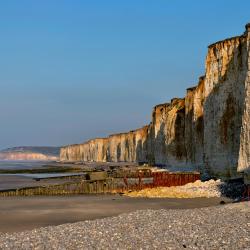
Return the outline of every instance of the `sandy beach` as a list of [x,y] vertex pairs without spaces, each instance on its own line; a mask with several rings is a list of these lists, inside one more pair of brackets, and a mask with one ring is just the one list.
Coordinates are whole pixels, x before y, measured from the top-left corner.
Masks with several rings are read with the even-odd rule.
[[66,181],[63,179],[49,179],[38,181],[35,180],[29,177],[20,176],[16,175],[0,175],[0,191],[2,190],[11,189],[15,189],[27,187],[34,187],[39,186],[54,185],[63,183]]
[[160,249],[198,249],[249,249],[250,235],[249,201],[203,208],[183,209],[164,209],[156,210],[152,209],[140,210],[129,213],[124,213],[117,216],[100,219],[40,228],[29,231],[14,233],[0,233],[0,249],[26,250],[65,249],[115,249]]
[[48,197],[44,196],[40,197],[12,197],[0,198],[0,215],[1,219],[0,228],[0,232],[15,232],[29,230],[36,228],[88,220],[91,220],[119,215],[119,214],[131,212],[144,209],[181,209],[198,208],[218,205],[222,199],[227,202],[231,201],[223,198],[209,198],[181,199],[164,199],[158,198],[154,199],[142,198],[133,198],[116,195],[85,195],[83,196],[66,196]]

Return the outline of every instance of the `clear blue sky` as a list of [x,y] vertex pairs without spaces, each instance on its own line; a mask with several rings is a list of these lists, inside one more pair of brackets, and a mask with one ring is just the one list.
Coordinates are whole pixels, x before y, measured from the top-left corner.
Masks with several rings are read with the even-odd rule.
[[199,76],[204,73],[204,63],[208,44],[222,39],[240,34],[244,31],[244,25],[250,21],[250,1],[212,0],[207,1],[193,0],[112,0],[87,1],[83,0],[42,0],[38,1],[30,0],[9,0],[0,2],[0,112],[1,116],[0,135],[0,148],[21,145],[60,145],[80,142],[93,137],[105,136],[111,133],[125,131],[142,126],[150,121],[152,107],[156,104],[169,101],[172,97],[184,97],[186,87],[195,85]]

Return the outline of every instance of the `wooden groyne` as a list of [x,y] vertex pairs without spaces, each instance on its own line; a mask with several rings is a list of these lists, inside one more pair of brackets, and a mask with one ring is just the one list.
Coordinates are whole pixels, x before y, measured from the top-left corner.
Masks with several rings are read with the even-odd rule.
[[110,178],[108,177],[104,179],[84,180],[79,181],[75,182],[67,182],[62,184],[52,185],[33,187],[28,187],[17,189],[12,189],[4,190],[0,191],[0,196],[24,196],[47,195],[45,196],[62,195],[96,194],[113,193],[140,190],[146,188],[150,188],[164,186],[168,187],[171,186],[180,186],[200,179],[200,173],[180,173],[158,172],[151,172],[138,172],[137,176],[125,176],[122,178]]

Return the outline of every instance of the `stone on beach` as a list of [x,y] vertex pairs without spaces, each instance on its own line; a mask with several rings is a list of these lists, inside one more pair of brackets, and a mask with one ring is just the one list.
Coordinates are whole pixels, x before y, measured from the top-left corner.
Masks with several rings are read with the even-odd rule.
[[23,249],[27,250],[32,249],[89,249],[87,250],[96,249],[182,249],[185,247],[189,249],[250,249],[250,202],[242,202],[244,203],[230,204],[221,206],[197,209],[141,210],[132,213],[124,214],[114,217],[91,221],[80,222],[72,224],[67,224],[37,229],[20,233],[8,234],[0,234],[0,249],[4,250],[9,249],[15,250]]
[[219,180],[215,181],[211,180],[204,182],[197,180],[197,181],[193,183],[189,183],[183,186],[161,187],[153,188],[149,188],[138,191],[128,192],[127,191],[125,195],[132,197],[138,197],[159,198],[187,198],[208,197],[206,198],[215,197],[221,197],[222,195],[220,189],[220,187],[223,183]]

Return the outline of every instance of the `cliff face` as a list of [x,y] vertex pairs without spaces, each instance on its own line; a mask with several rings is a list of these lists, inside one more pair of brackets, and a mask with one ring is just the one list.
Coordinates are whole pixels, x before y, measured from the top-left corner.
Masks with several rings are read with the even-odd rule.
[[166,104],[158,105],[154,108],[152,116],[152,122],[150,126],[148,152],[151,159],[151,162],[157,165],[172,165],[179,166],[185,164],[186,155],[185,148],[184,132],[185,130],[185,103],[184,99],[173,98],[170,104]]
[[246,54],[246,58],[245,58],[247,65],[247,69],[244,87],[244,92],[243,96],[244,100],[243,105],[243,112],[242,123],[240,141],[240,149],[238,163],[238,171],[242,171],[248,169],[248,173],[250,170],[250,24],[249,24],[245,26],[247,30],[246,39],[246,45],[247,49]]
[[169,103],[157,105],[153,110],[151,123],[143,128],[126,133],[112,135],[104,139],[95,139],[83,144],[67,146],[61,149],[61,161],[128,161],[147,162],[153,164],[181,168],[193,167],[214,176],[233,177],[237,176],[238,172],[250,167],[250,74],[249,70],[250,64],[249,46],[250,36],[250,26],[246,25],[246,31],[243,35],[218,42],[209,46],[206,61],[206,71],[205,76],[200,77],[198,85],[188,89],[184,99],[175,98]]
[[204,113],[203,109],[204,97],[204,81],[205,77],[201,76],[199,80],[197,87],[192,87],[194,88],[187,89],[187,93],[185,99],[185,139],[186,157],[186,162],[188,165],[195,166],[201,168],[203,165],[203,157],[204,151],[203,147],[204,141]]
[[126,133],[116,134],[112,135],[107,138],[100,138],[91,140],[83,144],[66,146],[61,149],[60,159],[64,161],[79,161],[114,162],[136,162],[134,161],[143,162],[147,162],[147,147],[148,125],[140,129]]
[[[246,95],[246,81],[248,69],[248,51],[249,49],[247,44],[248,36],[245,35],[220,42],[210,46],[206,60],[205,96],[204,109],[204,154],[205,152],[204,166],[211,174],[223,176],[237,176],[240,146],[240,138],[249,133],[249,127],[243,133],[242,126],[243,113],[246,102],[245,94]],[[249,151],[249,147],[246,151]]]

